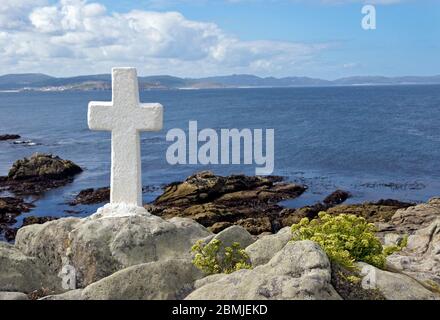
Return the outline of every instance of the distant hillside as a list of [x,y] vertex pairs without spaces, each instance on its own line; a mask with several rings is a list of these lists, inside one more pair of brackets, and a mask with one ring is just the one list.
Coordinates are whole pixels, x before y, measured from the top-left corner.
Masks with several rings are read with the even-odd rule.
[[[248,87],[281,87],[322,86],[342,86],[365,85],[392,85],[415,84],[440,84],[440,75],[423,77],[419,76],[395,77],[369,76],[362,76],[342,78],[332,81],[306,77],[286,77],[282,78],[268,77],[260,77],[252,75],[236,75],[220,76],[200,78],[182,78],[165,75],[160,75],[156,76],[151,76],[139,77],[140,89],[143,90],[160,89],[164,90],[169,89],[233,88]],[[11,74],[0,76],[0,90],[25,90],[48,91],[82,90],[82,91],[93,90],[109,90],[111,87],[111,76],[107,74],[78,76],[74,77],[58,78],[42,74]]]
[[33,85],[35,83],[48,81],[57,79],[55,78],[44,74],[32,73],[27,74],[12,74],[0,76],[0,88],[9,89],[22,88],[25,86]]

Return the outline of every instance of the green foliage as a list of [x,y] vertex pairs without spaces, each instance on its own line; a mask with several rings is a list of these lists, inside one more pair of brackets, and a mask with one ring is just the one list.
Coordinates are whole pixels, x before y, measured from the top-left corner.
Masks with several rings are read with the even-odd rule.
[[362,261],[380,268],[384,268],[387,255],[391,254],[401,249],[406,245],[404,240],[399,246],[384,248],[375,234],[377,231],[374,225],[367,222],[365,218],[354,215],[343,214],[335,216],[330,215],[325,212],[320,212],[318,218],[311,221],[307,218],[302,219],[299,223],[292,226],[293,237],[293,241],[304,240],[310,240],[318,243],[332,260],[347,268],[354,268],[354,261]]
[[241,269],[250,269],[252,268],[249,262],[249,257],[245,250],[241,248],[240,244],[236,242],[231,245],[233,246],[223,248],[223,243],[219,240],[214,240],[205,245],[201,239],[192,247],[192,252],[194,253],[193,264],[199,269],[208,275],[220,273],[224,273],[228,274]]

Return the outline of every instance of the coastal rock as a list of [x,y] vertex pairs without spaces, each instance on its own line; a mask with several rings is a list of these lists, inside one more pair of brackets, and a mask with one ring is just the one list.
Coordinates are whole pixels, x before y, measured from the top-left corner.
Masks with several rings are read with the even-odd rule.
[[57,156],[49,154],[36,153],[29,158],[24,158],[23,160],[19,160],[14,163],[8,174],[8,180],[48,179],[63,179],[71,177],[83,171],[81,168],[69,160],[64,160]]
[[49,288],[59,288],[58,284],[60,281],[48,273],[46,269],[38,262],[36,258],[28,257],[11,245],[1,242],[0,243],[0,291],[8,291],[29,293],[33,291],[44,287]]
[[209,171],[202,171],[188,178],[183,182],[176,182],[171,184],[166,187],[164,193],[155,200],[155,205],[164,205],[181,206],[199,203],[204,203],[217,198],[222,195],[247,190],[253,190],[265,186],[272,186],[274,182],[278,182],[282,179],[278,177],[263,177],[239,175],[234,175],[227,177],[218,176]]
[[296,198],[305,191],[306,187],[296,184],[283,182],[281,177],[272,176],[266,177],[235,175],[224,177],[216,175],[208,171],[203,171],[189,177],[183,182],[176,182],[165,187],[164,193],[151,204],[147,206],[149,211],[166,219],[176,216],[191,218],[214,231],[218,232],[224,229],[225,225],[236,224],[243,226],[252,234],[256,235],[265,232],[279,231],[281,225],[279,213],[284,209],[276,203],[282,200]]
[[12,197],[0,197],[0,223],[9,223],[10,219],[24,212],[29,212],[35,206],[32,204],[24,202],[24,200],[20,198]]
[[416,231],[415,234],[409,236],[407,247],[403,250],[392,255],[387,258],[387,268],[391,270],[403,273],[415,279],[431,290],[440,293],[440,218],[438,218],[427,227]]
[[252,270],[241,270],[228,275],[216,275],[211,281],[201,280],[205,285],[196,284],[197,289],[187,296],[187,300],[279,300],[318,299],[341,299],[330,283],[331,279],[331,272],[330,263],[326,255],[317,244],[310,241],[300,241],[289,243],[270,260],[267,264],[259,266]]
[[108,187],[105,187],[96,189],[91,188],[80,191],[80,193],[76,196],[74,200],[70,201],[68,204],[72,206],[75,206],[80,204],[83,205],[97,204],[100,203],[109,202],[110,198],[110,188]]
[[28,296],[26,294],[19,292],[0,292],[0,301],[5,300],[28,300]]
[[71,181],[74,175],[83,172],[81,168],[70,160],[64,160],[57,156],[49,154],[36,153],[29,158],[25,158],[21,160],[17,160],[12,166],[7,177],[1,177],[0,182],[0,187],[19,195],[40,194],[50,189],[59,187]]
[[0,135],[0,141],[12,140],[21,138],[20,135],[12,134],[6,134],[4,135]]
[[193,290],[194,282],[198,279],[202,278],[202,273],[196,269],[190,260],[173,260],[153,262],[130,267],[117,272],[90,285],[83,290],[81,299],[104,300],[117,300],[121,299],[138,300],[174,300],[183,299],[187,294]]
[[191,259],[191,247],[197,240],[208,237],[211,233],[191,219],[175,218],[166,221],[150,214],[143,208],[120,205],[106,205],[93,215],[85,219],[69,218],[61,219],[44,224],[27,226],[19,230],[16,240],[16,246],[29,255],[37,257],[48,265],[53,272],[59,272],[62,266],[62,258],[67,256],[77,271],[77,287],[82,288],[119,270],[138,264],[173,259]]
[[428,201],[428,203],[419,204],[415,206],[411,206],[404,209],[398,210],[395,213],[392,217],[390,222],[395,226],[395,229],[402,233],[410,234],[415,232],[415,231],[428,226],[435,220],[440,217],[440,198],[433,198]]
[[263,236],[263,237],[250,245],[245,249],[251,260],[252,266],[257,266],[268,263],[272,259],[274,255],[278,252],[292,239],[292,235],[289,227],[285,227],[276,234]]
[[367,264],[365,263],[357,263],[358,266],[361,272],[363,286],[378,290],[387,300],[440,300],[440,295],[434,293],[427,289],[418,282],[411,278],[403,274],[388,272]]

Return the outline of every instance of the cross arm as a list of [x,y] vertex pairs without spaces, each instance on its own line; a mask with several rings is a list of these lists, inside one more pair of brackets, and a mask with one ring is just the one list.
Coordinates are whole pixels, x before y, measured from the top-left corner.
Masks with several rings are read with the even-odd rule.
[[94,101],[89,103],[88,108],[88,125],[91,130],[112,131],[112,121],[113,121],[111,109],[112,107],[112,102],[98,102]]
[[134,118],[136,123],[136,128],[140,131],[158,131],[162,129],[163,125],[163,106],[158,103],[144,103],[140,104],[140,108],[137,108],[137,116]]

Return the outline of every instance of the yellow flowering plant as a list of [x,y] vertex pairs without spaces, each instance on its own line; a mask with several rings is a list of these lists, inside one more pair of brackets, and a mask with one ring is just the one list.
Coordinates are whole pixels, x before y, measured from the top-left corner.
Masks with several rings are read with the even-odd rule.
[[208,275],[222,273],[230,274],[241,269],[250,269],[252,268],[248,254],[241,247],[239,243],[235,242],[229,247],[224,247],[222,242],[216,239],[206,244],[201,240],[200,240],[195,243],[192,248],[192,253],[194,254],[193,263],[196,267]]
[[393,246],[384,248],[376,234],[377,230],[374,224],[367,222],[365,218],[352,215],[344,214],[333,216],[325,212],[321,212],[316,219],[310,220],[307,218],[302,219],[299,223],[292,225],[293,241],[304,240],[310,240],[319,244],[329,257],[335,262],[347,268],[354,268],[355,261],[362,261],[382,269],[385,267],[385,262],[388,255],[400,250],[407,244],[405,240],[398,246]]

